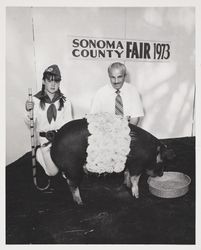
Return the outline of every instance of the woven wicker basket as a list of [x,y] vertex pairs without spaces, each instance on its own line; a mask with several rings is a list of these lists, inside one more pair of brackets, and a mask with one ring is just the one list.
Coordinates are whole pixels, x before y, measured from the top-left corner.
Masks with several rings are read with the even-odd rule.
[[164,172],[163,176],[161,177],[149,177],[147,181],[149,185],[149,191],[154,195],[158,197],[165,198],[176,198],[184,195],[188,192],[190,183],[191,183],[191,180],[189,176],[179,172]]

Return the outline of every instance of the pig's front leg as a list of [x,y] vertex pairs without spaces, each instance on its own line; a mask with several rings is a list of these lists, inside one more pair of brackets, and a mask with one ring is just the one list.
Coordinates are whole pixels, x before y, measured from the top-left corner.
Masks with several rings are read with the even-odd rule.
[[131,176],[130,179],[131,183],[131,187],[132,195],[137,198],[139,198],[139,190],[138,186],[139,180],[141,175],[137,175],[139,176]]
[[129,188],[131,188],[131,183],[129,170],[127,168],[124,172],[124,180],[123,184],[127,186]]
[[74,182],[70,180],[68,178],[66,179],[68,184],[73,197],[73,200],[79,205],[83,205],[83,204],[80,194],[79,188],[78,186],[74,184]]

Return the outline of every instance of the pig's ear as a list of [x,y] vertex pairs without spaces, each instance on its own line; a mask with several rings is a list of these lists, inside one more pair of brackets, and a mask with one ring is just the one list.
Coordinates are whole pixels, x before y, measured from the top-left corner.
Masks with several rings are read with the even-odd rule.
[[168,146],[164,144],[163,143],[160,147],[160,151],[161,157],[163,160],[173,160],[176,156],[176,155],[173,149],[168,148]]
[[163,158],[164,158],[168,160],[172,160],[175,159],[176,155],[173,149],[167,149],[165,150],[164,150],[163,154],[162,152]]

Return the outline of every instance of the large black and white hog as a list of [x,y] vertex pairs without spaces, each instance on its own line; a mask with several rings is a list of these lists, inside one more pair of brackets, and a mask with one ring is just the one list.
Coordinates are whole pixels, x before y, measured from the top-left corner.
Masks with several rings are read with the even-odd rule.
[[[51,151],[50,151],[52,159],[60,171],[64,173],[74,200],[78,205],[83,205],[79,190],[79,186],[85,173],[84,166],[86,163],[88,142],[88,138],[90,135],[88,128],[88,121],[84,118],[71,121],[63,126],[56,134],[52,144]],[[130,151],[127,157],[124,170],[124,182],[131,190],[133,196],[137,198],[139,197],[138,182],[141,175],[144,172],[151,176],[162,176],[165,163],[166,160],[170,160],[174,158],[174,152],[165,145],[160,142],[157,138],[141,128],[129,123],[131,140],[130,143]]]

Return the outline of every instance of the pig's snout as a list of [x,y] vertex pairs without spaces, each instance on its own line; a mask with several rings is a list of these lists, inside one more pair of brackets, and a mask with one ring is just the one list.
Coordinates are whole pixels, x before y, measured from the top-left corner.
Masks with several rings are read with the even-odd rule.
[[156,168],[154,169],[147,169],[146,172],[149,176],[154,177],[159,176],[159,177],[163,176],[164,168],[163,164],[162,163],[158,163],[157,165],[156,163]]
[[162,169],[158,174],[159,177],[162,177],[164,172]]

